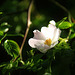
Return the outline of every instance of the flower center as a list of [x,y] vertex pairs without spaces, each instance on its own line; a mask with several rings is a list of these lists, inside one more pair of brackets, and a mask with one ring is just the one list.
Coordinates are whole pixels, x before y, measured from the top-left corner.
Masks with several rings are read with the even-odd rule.
[[49,46],[51,45],[51,39],[50,38],[48,39],[43,43]]

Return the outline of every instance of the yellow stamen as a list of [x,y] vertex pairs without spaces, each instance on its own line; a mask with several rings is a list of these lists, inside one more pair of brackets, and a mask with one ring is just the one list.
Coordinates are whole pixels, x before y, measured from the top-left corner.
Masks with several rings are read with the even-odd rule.
[[48,39],[43,43],[49,46],[51,45],[51,39],[50,38]]

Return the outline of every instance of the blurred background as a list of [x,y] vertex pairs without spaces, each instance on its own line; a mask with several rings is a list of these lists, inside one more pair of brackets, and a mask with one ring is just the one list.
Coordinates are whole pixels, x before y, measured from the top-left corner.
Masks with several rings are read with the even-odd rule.
[[[31,24],[29,32],[24,46],[23,53],[23,58],[24,56],[23,60],[26,60],[27,58],[26,51],[30,50],[31,48],[28,44],[28,39],[31,37],[33,37],[33,30],[36,29],[40,30],[42,26],[47,26],[50,20],[55,20],[57,22],[63,18],[66,17],[68,17],[68,13],[63,10],[60,6],[57,6],[59,5],[54,3],[57,2],[66,8],[71,14],[74,19],[75,17],[75,0],[55,0],[55,2],[53,2],[54,0],[53,1],[49,0],[34,0],[34,3],[32,9],[31,16],[31,20],[32,24]],[[13,34],[20,34],[18,33],[24,34],[27,26],[27,12],[29,4],[31,0],[2,0],[0,3],[0,24],[4,22],[8,22],[7,23],[12,26],[8,32],[8,33]],[[12,58],[8,55],[7,54],[3,47],[1,46],[0,45],[1,50],[0,48],[0,63],[5,62],[6,62]],[[6,39],[10,39],[16,41],[19,45],[20,47],[22,43],[23,37],[17,36],[11,36],[9,37],[4,38]],[[21,74],[25,72],[25,73],[27,72],[28,74],[28,71],[23,70],[22,72],[21,70]],[[13,72],[14,74],[15,75],[15,72]],[[18,73],[17,70],[16,72]],[[66,36],[66,33],[65,34]]]

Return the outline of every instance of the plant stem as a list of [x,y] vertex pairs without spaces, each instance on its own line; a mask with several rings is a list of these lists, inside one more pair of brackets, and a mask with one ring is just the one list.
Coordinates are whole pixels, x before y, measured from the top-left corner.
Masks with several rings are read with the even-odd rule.
[[70,23],[72,23],[71,20],[71,16],[72,18],[70,11],[65,7],[56,1],[54,0],[49,0],[58,6],[65,11],[68,15],[68,19]]
[[51,64],[50,62],[50,75],[52,73]]
[[20,36],[24,38],[24,35],[22,34],[7,34],[3,35],[3,36],[0,41],[2,41],[5,37],[10,36]]
[[5,36],[20,36],[24,38],[24,35],[22,34],[8,34]]
[[61,8],[66,12],[69,13],[69,11],[62,5],[56,1],[54,0],[49,0]]
[[70,36],[72,31],[71,30],[70,28],[67,38],[67,40],[69,40],[69,36]]
[[19,54],[14,60],[13,58],[13,62],[14,62],[19,58]]
[[1,40],[2,41],[7,35],[6,33]]
[[27,23],[27,27],[24,37],[20,50],[20,57],[22,61],[22,50],[27,36],[31,23],[30,18],[31,12],[33,1],[34,0],[32,0],[29,6],[28,11]]

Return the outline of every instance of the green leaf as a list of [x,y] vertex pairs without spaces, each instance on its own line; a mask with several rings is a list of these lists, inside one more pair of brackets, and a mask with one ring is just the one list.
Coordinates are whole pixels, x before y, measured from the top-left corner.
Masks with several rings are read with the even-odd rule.
[[1,45],[1,41],[0,39],[0,43]]
[[64,17],[64,18],[56,23],[56,25],[57,27],[67,19],[67,17]]
[[5,75],[10,75],[7,73],[11,73],[12,70],[17,68],[18,66],[18,61],[12,62],[13,61],[9,61],[11,62],[3,65],[1,65],[2,69],[2,74]]
[[6,22],[5,22],[3,23],[2,23],[0,27],[0,31],[7,32],[11,26]]
[[0,14],[3,14],[3,12],[0,12]]
[[15,58],[16,57],[19,55],[19,50],[20,50],[19,46],[15,41],[11,40],[6,40],[4,43],[4,47],[8,54]]
[[75,38],[75,33],[70,35],[70,39],[71,39]]
[[4,32],[2,31],[0,31],[0,36],[3,36],[4,34]]
[[72,23],[71,31],[74,32],[75,32],[75,23]]
[[66,21],[61,23],[57,26],[61,29],[67,29],[71,27],[71,24],[68,22]]
[[51,73],[46,73],[43,75],[51,75]]

